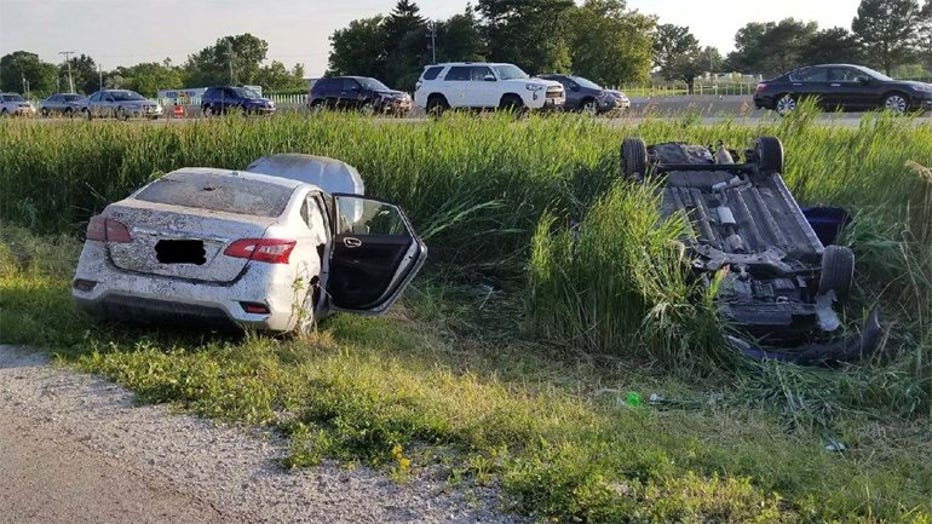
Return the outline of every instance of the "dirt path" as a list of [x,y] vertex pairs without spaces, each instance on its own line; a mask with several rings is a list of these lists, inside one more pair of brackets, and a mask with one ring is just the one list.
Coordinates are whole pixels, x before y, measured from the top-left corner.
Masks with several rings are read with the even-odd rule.
[[0,522],[374,522],[497,522],[509,520],[488,510],[495,493],[484,491],[465,494],[449,490],[441,479],[419,478],[401,485],[365,467],[349,471],[330,464],[289,474],[275,466],[275,459],[283,455],[283,444],[272,437],[246,434],[242,429],[216,426],[199,418],[170,414],[164,406],[132,406],[132,394],[110,382],[49,366],[43,356],[0,344]]

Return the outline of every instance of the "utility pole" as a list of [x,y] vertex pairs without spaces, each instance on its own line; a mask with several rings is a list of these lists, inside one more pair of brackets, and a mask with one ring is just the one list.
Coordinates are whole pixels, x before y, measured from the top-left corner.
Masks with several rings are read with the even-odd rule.
[[103,90],[103,87],[102,70],[101,66],[98,62],[97,67],[98,65],[99,83],[99,90]]
[[68,67],[68,73],[70,90],[71,94],[75,92],[72,74],[71,68],[71,64],[70,60],[72,55],[76,53],[76,51],[62,51],[58,53],[64,56],[66,63]]
[[232,40],[227,39],[228,58],[229,62],[230,82],[231,85],[235,85],[234,80],[233,53]]
[[436,21],[432,21],[430,25],[431,50],[432,54],[432,64],[436,64]]

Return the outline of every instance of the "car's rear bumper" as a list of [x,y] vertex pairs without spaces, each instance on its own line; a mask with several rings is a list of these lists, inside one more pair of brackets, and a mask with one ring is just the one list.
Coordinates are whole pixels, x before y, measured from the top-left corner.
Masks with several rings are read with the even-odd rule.
[[[92,314],[122,320],[145,323],[197,322],[208,321],[213,325],[226,323],[254,329],[283,332],[293,329],[300,316],[311,312],[302,312],[298,304],[303,304],[304,293],[296,290],[291,272],[282,268],[246,266],[241,274],[231,282],[207,282],[124,271],[114,266],[102,246],[86,243],[72,285],[72,295],[77,308]],[[247,313],[244,304],[258,304],[267,308],[268,313]]]
[[753,99],[756,109],[774,109],[774,102],[771,97],[755,95]]

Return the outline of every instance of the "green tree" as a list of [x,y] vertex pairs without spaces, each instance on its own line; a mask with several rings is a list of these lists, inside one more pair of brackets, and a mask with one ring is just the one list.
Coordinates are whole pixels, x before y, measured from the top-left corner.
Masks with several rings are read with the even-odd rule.
[[429,63],[429,46],[427,21],[419,13],[419,7],[411,0],[398,0],[390,15],[383,20],[383,37],[384,75],[382,80],[390,86],[405,90],[412,90],[416,81],[420,75],[423,65]]
[[[186,75],[186,86],[200,86],[238,84],[253,84],[257,81],[262,62],[265,60],[268,49],[268,42],[248,33],[239,35],[222,37],[212,46],[206,47],[197,53],[189,56],[184,67]],[[232,82],[231,79],[231,59],[232,61]]]
[[3,56],[0,60],[0,90],[26,94],[27,87],[30,94],[34,96],[45,96],[55,91],[58,87],[58,69],[55,65],[42,61],[37,54],[21,50]]
[[651,31],[654,24],[653,19],[635,12],[626,11],[623,0],[586,0],[583,4],[571,10],[567,17],[566,36],[569,46],[573,73],[604,84],[613,85],[645,79],[648,75],[651,67],[652,49]]
[[812,65],[828,63],[860,63],[863,58],[862,50],[856,37],[846,29],[839,26],[818,31],[803,44],[800,50],[800,65]]
[[436,22],[434,28],[436,32],[435,38],[437,47],[436,54],[438,62],[467,61],[484,61],[484,42],[478,21],[471,5],[467,4],[466,10],[461,14],[457,14],[444,21]]
[[662,71],[673,66],[678,57],[687,53],[698,52],[699,46],[698,40],[690,32],[688,26],[677,26],[673,24],[662,24],[657,26],[654,36],[652,49],[653,53],[652,59],[654,67]]
[[99,89],[99,76],[96,64],[92,57],[82,54],[76,57],[72,57],[68,62],[62,64],[59,68],[59,76],[61,79],[61,91],[68,91],[68,68],[70,62],[71,73],[74,84],[74,88],[76,92],[88,94],[95,92]]
[[749,23],[738,31],[735,38],[735,51],[729,54],[726,61],[732,70],[769,75],[779,74],[802,65],[802,49],[818,29],[816,22],[803,22],[790,17],[779,22]]
[[486,38],[486,55],[490,60],[513,63],[525,69],[532,74],[567,71],[570,67],[570,53],[564,37],[563,26],[565,17],[574,5],[572,0],[478,0],[477,10],[483,18]]
[[917,50],[921,58],[922,64],[925,69],[925,73],[932,78],[932,0],[926,0],[926,1],[920,13],[920,18],[918,30],[918,39]]
[[329,56],[329,62],[328,75],[367,75],[379,78],[384,76],[384,50],[385,32],[382,24],[384,17],[378,15],[374,17],[352,20],[346,28],[336,30],[330,37],[331,49]]
[[167,59],[161,63],[154,62],[137,64],[130,67],[118,67],[115,71],[114,81],[118,80],[121,87],[134,90],[148,97],[154,97],[159,90],[180,88],[184,86],[184,76],[180,68],[172,66],[170,60]]
[[920,24],[920,10],[917,0],[862,0],[857,11],[857,15],[852,22],[852,30],[864,47],[867,57],[872,64],[882,68],[887,74],[891,74],[893,68],[908,61],[913,53]]
[[282,62],[278,61],[274,61],[268,65],[261,68],[257,78],[257,83],[268,91],[274,91],[291,90],[306,87],[303,77],[304,75],[304,67],[300,64],[296,64],[292,70],[288,70]]

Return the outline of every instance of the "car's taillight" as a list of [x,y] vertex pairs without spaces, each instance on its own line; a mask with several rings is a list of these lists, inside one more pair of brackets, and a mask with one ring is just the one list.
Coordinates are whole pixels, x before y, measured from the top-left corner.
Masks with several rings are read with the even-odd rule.
[[88,224],[86,235],[87,240],[115,242],[120,243],[127,243],[132,240],[127,227],[121,222],[98,215],[91,218]]
[[291,253],[296,243],[294,240],[274,239],[242,239],[233,242],[225,249],[224,254],[228,256],[239,258],[244,258],[255,261],[277,264],[288,264]]
[[755,93],[759,93],[764,90],[767,86],[765,83],[758,83],[756,87]]

